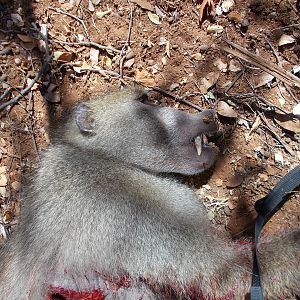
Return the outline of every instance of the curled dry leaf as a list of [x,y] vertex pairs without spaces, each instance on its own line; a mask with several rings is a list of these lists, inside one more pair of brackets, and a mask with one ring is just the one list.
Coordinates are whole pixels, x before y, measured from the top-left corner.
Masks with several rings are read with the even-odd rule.
[[17,34],[18,38],[22,41],[20,43],[22,47],[26,49],[26,50],[30,50],[34,49],[37,43],[37,41],[33,38],[31,36],[22,34]]
[[53,59],[59,61],[65,62],[69,62],[73,60],[74,56],[75,56],[74,53],[70,52],[56,51],[55,51],[53,55]]
[[201,93],[206,94],[208,90],[209,89],[213,86],[214,86],[217,81],[219,77],[219,72],[211,72],[207,74],[206,77],[201,79],[200,85],[200,89]]
[[234,109],[230,106],[224,101],[219,101],[217,105],[217,107],[216,111],[222,116],[232,118],[237,118],[238,115],[237,114]]
[[275,122],[280,125],[283,129],[296,133],[300,133],[300,120],[298,119],[293,119],[290,115],[284,114],[277,114],[274,118]]
[[296,42],[296,39],[292,36],[288,36],[290,35],[283,34],[280,38],[278,42],[278,46],[281,46],[289,44]]
[[141,7],[143,9],[148,10],[154,12],[155,10],[153,5],[147,1],[145,0],[130,0],[130,2],[134,3]]
[[271,82],[274,78],[274,76],[268,73],[263,71],[256,79],[255,82],[255,86],[253,87],[257,88],[265,85]]
[[22,34],[17,34],[18,38],[22,41],[26,43],[32,42],[34,40],[31,36]]
[[226,184],[227,187],[230,188],[234,188],[239,186],[243,182],[243,178],[244,179],[242,174],[238,172],[230,178],[228,180]]
[[234,72],[240,72],[242,70],[242,66],[241,66],[240,62],[234,59],[232,59],[229,64],[229,71]]
[[155,25],[160,25],[161,23],[158,15],[155,14],[150,12],[149,10],[148,13],[148,17],[152,23],[157,24]]
[[213,65],[217,67],[219,71],[224,72],[224,74],[227,70],[227,68],[228,64],[223,62],[220,58],[217,58],[213,61]]

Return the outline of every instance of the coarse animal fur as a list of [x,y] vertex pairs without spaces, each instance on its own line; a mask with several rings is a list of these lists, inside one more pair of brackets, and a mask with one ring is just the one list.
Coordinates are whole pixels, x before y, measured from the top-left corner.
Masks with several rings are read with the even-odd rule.
[[[137,100],[145,93],[137,87],[107,94],[76,106],[70,113],[65,123],[57,128],[53,143],[44,154],[41,165],[30,185],[23,192],[24,204],[18,229],[2,250],[0,257],[0,298],[4,300],[85,299],[229,299],[245,299],[250,287],[251,279],[252,255],[251,245],[228,240],[210,224],[205,208],[191,188],[163,173],[197,174],[212,166],[219,152],[214,146],[202,145],[201,155],[195,146],[194,138],[204,133],[208,134],[216,130],[212,110],[197,114],[190,114],[170,108],[151,106]],[[264,241],[260,247],[264,293],[267,299],[281,299],[300,294],[300,270],[299,266],[300,236],[298,229],[270,241]]]

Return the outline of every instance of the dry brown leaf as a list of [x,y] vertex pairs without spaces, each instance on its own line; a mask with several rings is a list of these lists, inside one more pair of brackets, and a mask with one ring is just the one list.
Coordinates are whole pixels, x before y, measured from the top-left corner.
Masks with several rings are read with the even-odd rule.
[[228,64],[223,62],[220,58],[216,58],[213,62],[213,65],[217,67],[218,70],[225,73],[227,70]]
[[258,76],[255,81],[255,86],[253,87],[257,88],[265,85],[272,81],[274,78],[274,76],[268,73],[263,71],[264,72],[261,72]]
[[235,175],[228,179],[227,183],[226,184],[227,187],[230,188],[234,188],[239,186],[243,182],[243,178],[244,179],[242,174],[237,172]]
[[155,25],[160,25],[161,23],[158,15],[155,14],[150,12],[149,10],[148,13],[148,17],[152,23],[157,24]]
[[298,119],[293,119],[290,115],[282,114],[277,114],[274,118],[275,122],[280,125],[283,129],[296,133],[300,133],[300,120]]
[[278,42],[278,46],[281,46],[289,44],[297,42],[296,41],[296,39],[292,36],[284,34],[280,37],[280,38]]
[[143,9],[148,10],[154,12],[155,10],[153,5],[147,1],[145,0],[130,0],[130,2],[134,3],[141,7]]
[[21,34],[17,34],[18,38],[22,41],[26,43],[33,42],[34,39],[32,37],[28,35]]
[[216,111],[222,116],[232,118],[237,118],[238,115],[237,114],[234,109],[230,106],[224,101],[219,101],[217,105],[217,107]]
[[59,61],[65,62],[69,62],[73,60],[74,56],[74,53],[70,52],[56,51],[55,51],[53,55],[53,59]]
[[200,91],[205,94],[207,93],[208,89],[209,89],[213,86],[214,86],[217,81],[219,77],[219,72],[211,72],[207,74],[206,77],[201,79],[200,86]]

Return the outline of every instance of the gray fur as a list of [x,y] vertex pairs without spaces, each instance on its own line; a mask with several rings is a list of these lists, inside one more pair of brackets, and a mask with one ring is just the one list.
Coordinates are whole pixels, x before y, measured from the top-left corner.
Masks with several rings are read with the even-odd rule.
[[[128,274],[132,280],[131,288],[123,288],[113,295],[108,294],[107,299],[164,299],[138,280],[142,277],[154,282],[155,289],[167,283],[177,286],[179,298],[185,299],[184,291],[191,286],[197,286],[202,294],[210,299],[232,295],[232,299],[243,299],[250,287],[252,256],[250,248],[227,240],[212,227],[206,216],[205,208],[191,189],[175,180],[164,177],[159,173],[172,172],[187,174],[197,174],[210,167],[216,159],[217,149],[205,146],[202,155],[198,156],[190,139],[202,133],[216,130],[215,126],[210,120],[212,113],[207,111],[199,115],[192,115],[172,109],[148,106],[136,100],[144,93],[136,88],[102,96],[74,109],[65,124],[57,130],[55,141],[44,154],[41,167],[24,195],[24,205],[18,230],[4,248],[0,257],[0,299],[19,300],[45,300],[49,285],[60,286],[73,290],[106,289],[97,274],[108,274],[116,278]],[[300,278],[299,259],[300,239],[298,231],[262,245],[263,280],[266,294],[271,300],[300,293],[299,286]]]

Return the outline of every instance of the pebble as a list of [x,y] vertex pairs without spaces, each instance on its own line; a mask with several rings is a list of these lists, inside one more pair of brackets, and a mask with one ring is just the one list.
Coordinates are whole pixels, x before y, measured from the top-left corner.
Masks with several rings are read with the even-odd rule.
[[147,60],[147,65],[149,66],[153,66],[155,63],[155,61],[151,59]]
[[130,50],[126,55],[125,57],[127,61],[128,60],[131,59],[135,57],[135,53],[134,52]]
[[6,74],[2,74],[0,78],[1,81],[6,81],[8,77],[8,75]]
[[22,62],[20,58],[15,58],[15,60],[14,60],[16,65],[19,66],[20,66]]
[[210,47],[210,46],[206,44],[203,44],[199,46],[199,50],[200,52],[204,52],[208,50]]

